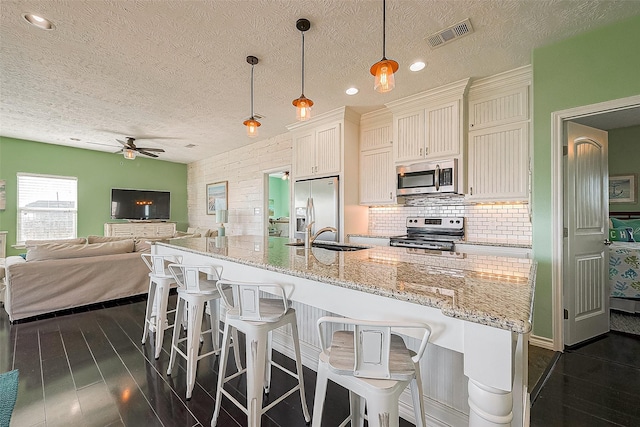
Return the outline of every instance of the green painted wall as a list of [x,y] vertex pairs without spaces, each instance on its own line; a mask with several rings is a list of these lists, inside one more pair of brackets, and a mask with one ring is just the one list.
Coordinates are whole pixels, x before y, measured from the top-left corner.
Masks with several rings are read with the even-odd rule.
[[[608,157],[609,175],[626,175],[633,174],[640,175],[640,126],[634,126],[618,129],[610,130],[608,139],[609,143],[608,152]],[[640,211],[640,197],[635,204],[618,203],[610,204],[610,210],[615,211],[627,212],[632,211]]]
[[176,221],[178,230],[186,230],[188,221],[187,210],[187,165],[139,157],[134,160],[126,160],[121,156],[109,153],[60,146],[16,139],[0,137],[0,179],[6,180],[6,210],[0,212],[0,230],[7,230],[7,251],[9,255],[19,254],[18,250],[13,249],[9,246],[15,244],[16,234],[17,172],[70,176],[78,177],[78,236],[103,235],[103,224],[110,221],[110,202],[111,188],[129,188],[171,191],[171,221]]
[[289,217],[289,180],[283,180],[279,178],[269,177],[269,199],[274,201],[274,214],[269,216],[274,218]]
[[533,326],[534,335],[552,338],[552,296],[551,277],[552,240],[551,144],[551,114],[556,111],[640,94],[640,49],[638,45],[640,38],[640,15],[616,24],[598,29],[555,44],[533,50],[534,141],[533,152],[534,159],[533,182],[533,249],[535,258],[539,264],[536,286]]

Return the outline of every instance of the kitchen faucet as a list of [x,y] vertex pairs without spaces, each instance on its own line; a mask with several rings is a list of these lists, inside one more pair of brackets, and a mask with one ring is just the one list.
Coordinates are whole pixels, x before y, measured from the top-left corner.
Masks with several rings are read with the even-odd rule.
[[320,234],[329,231],[337,233],[337,229],[333,227],[324,227],[319,230],[312,236],[311,231],[313,225],[316,221],[312,221],[306,226],[305,239],[305,249],[309,249]]

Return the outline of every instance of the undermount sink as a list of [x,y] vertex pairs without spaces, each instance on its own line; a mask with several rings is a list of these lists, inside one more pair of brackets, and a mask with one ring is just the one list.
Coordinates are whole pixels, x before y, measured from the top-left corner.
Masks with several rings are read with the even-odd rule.
[[[341,244],[337,244],[320,242],[314,242],[311,247],[335,251],[356,251],[366,249],[370,247],[364,246],[357,246]],[[287,243],[284,245],[292,246],[296,246],[300,247],[305,245],[304,242],[295,242],[291,243]]]

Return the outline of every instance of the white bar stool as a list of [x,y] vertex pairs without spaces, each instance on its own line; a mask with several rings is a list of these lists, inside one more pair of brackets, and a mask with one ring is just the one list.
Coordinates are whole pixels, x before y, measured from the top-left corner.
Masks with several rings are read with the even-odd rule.
[[143,260],[150,270],[149,277],[149,286],[142,343],[145,344],[150,331],[155,331],[155,359],[159,358],[161,352],[164,335],[165,330],[171,328],[174,324],[168,324],[167,315],[176,311],[174,310],[167,311],[167,306],[170,288],[172,284],[176,282],[168,267],[170,263],[182,263],[182,256],[176,255],[155,255],[154,254],[141,254]]
[[[211,423],[212,427],[216,426],[221,407],[222,395],[228,398],[248,416],[248,427],[260,427],[262,415],[294,392],[299,391],[304,417],[307,423],[311,420],[306,403],[302,365],[295,310],[291,307],[283,288],[277,284],[237,282],[219,279],[217,286],[224,300],[227,310],[226,314],[214,413]],[[271,332],[287,324],[291,326],[292,336],[296,359],[297,374],[272,361]],[[230,330],[239,330],[246,335],[246,368],[228,377],[224,377],[228,354]],[[269,393],[271,377],[271,366],[274,366],[298,380],[298,384],[265,407],[262,406],[263,388],[265,393]],[[224,389],[225,382],[247,372],[247,405],[245,406]],[[277,294],[280,298],[260,298],[261,290]],[[228,292],[231,288],[233,300],[229,298]]]
[[[398,401],[402,392],[410,383],[417,427],[425,427],[425,419],[422,386],[419,365],[431,334],[431,329],[427,324],[416,322],[403,322],[369,321],[332,317],[321,317],[317,323],[321,346],[317,376],[312,427],[320,427],[328,379],[349,390],[351,414],[340,426],[344,426],[350,421],[352,426],[362,426],[366,417],[369,427],[397,427],[399,423]],[[417,354],[407,348],[402,338],[392,332],[392,328],[419,329],[424,331],[420,347]],[[326,323],[352,325],[354,330],[339,330],[333,333],[331,344],[327,345],[322,325]],[[364,416],[366,401],[367,417]]]
[[[186,399],[190,400],[195,382],[195,378],[198,361],[203,358],[220,352],[219,338],[219,302],[220,294],[216,287],[216,282],[220,279],[222,272],[222,267],[207,265],[193,265],[171,264],[167,267],[178,285],[178,297],[171,348],[170,359],[167,370],[167,375],[171,375],[177,353],[187,361],[187,384]],[[213,350],[199,355],[200,335],[211,332]],[[205,313],[205,304],[208,304],[210,313],[210,328],[202,332],[202,324]],[[176,320],[184,318],[186,312],[186,327],[187,332],[185,338],[180,338],[182,321]],[[236,347],[234,352],[237,369],[241,369],[240,357]],[[185,353],[180,349],[179,344],[186,341]],[[233,337],[234,346],[238,342],[236,333]]]

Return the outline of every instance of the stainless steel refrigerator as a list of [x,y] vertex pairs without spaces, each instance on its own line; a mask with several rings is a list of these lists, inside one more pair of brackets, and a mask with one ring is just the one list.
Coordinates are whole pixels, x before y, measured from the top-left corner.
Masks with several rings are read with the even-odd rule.
[[[296,220],[295,229],[295,238],[304,240],[305,228],[308,223],[315,221],[312,227],[312,234],[324,227],[333,227],[339,231],[339,193],[338,177],[324,178],[296,181],[294,185],[295,209]],[[339,232],[338,233],[330,232],[324,232],[318,236],[317,240],[331,241],[338,241]]]

